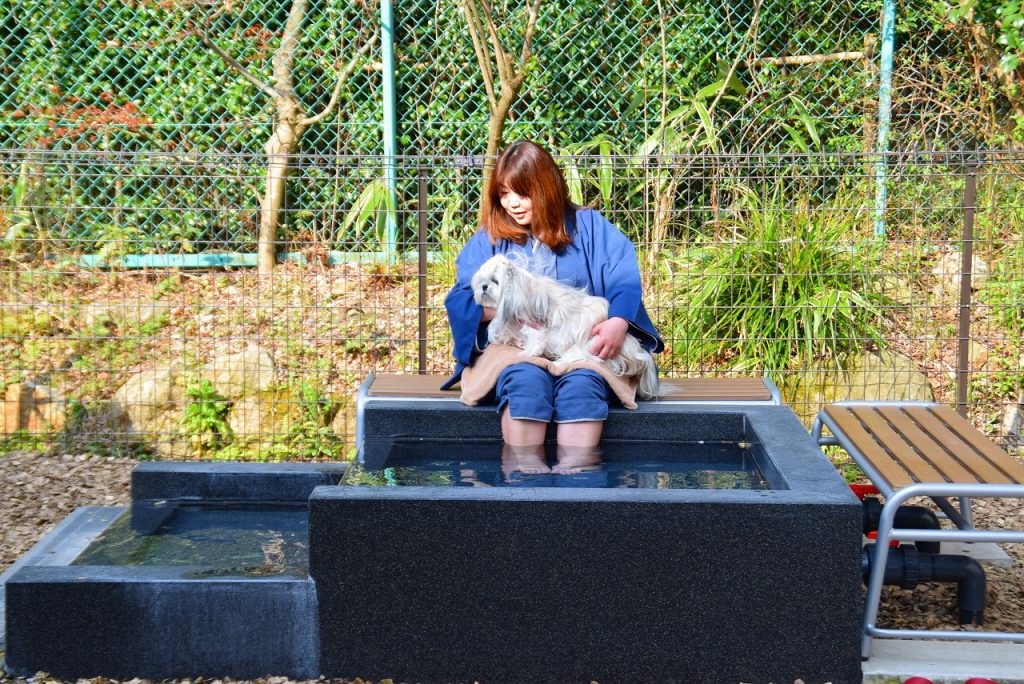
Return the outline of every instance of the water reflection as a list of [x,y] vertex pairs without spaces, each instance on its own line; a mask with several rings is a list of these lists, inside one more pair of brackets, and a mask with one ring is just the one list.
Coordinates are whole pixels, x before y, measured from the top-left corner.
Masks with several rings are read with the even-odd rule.
[[557,447],[553,444],[524,447],[512,447],[496,442],[476,442],[436,444],[425,442],[395,443],[388,453],[384,468],[370,469],[355,463],[349,470],[342,484],[358,486],[567,487],[604,488],[703,489],[766,489],[767,485],[757,466],[758,459],[763,457],[759,443],[744,442],[686,443],[605,444],[600,448]]
[[303,577],[308,573],[308,510],[305,504],[187,503],[168,501],[136,501],[130,510],[120,516],[73,561],[72,565],[147,566],[196,566],[185,577],[289,575]]
[[[547,451],[545,445],[525,446],[502,445],[500,467],[503,479],[501,483],[507,486],[582,487],[608,487],[607,476],[599,472],[603,470],[602,452],[600,448],[590,447],[566,447],[558,446],[555,451],[555,462],[549,466]],[[589,477],[574,477],[587,473],[596,473]]]

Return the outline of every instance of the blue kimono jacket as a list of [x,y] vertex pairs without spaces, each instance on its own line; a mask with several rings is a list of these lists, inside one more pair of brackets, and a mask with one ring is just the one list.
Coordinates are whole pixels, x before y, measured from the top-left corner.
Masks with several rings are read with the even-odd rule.
[[[630,323],[629,333],[635,336],[652,353],[662,352],[664,345],[642,302],[641,279],[634,246],[627,237],[597,211],[586,208],[579,208],[567,217],[567,225],[572,242],[560,252],[554,254],[554,278],[567,285],[582,288],[609,301],[609,317],[621,317]],[[509,240],[500,240],[493,245],[485,229],[479,229],[464,247],[457,258],[457,280],[444,301],[454,341],[455,373],[442,387],[446,389],[458,382],[465,367],[470,366],[487,343],[487,323],[482,321],[483,308],[474,301],[470,279],[483,263],[495,254],[522,253],[527,249]]]

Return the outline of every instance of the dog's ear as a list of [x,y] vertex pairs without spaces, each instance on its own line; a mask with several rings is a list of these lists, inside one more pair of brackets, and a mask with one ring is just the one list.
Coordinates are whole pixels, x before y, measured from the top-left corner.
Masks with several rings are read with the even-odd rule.
[[507,259],[503,259],[499,270],[500,274],[500,281],[503,287],[512,287],[519,277],[515,264]]

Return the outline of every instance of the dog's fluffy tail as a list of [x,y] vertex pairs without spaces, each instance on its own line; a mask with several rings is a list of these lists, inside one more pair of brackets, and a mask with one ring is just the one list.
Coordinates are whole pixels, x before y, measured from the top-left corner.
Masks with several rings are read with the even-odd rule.
[[660,383],[658,377],[658,371],[657,366],[652,355],[644,350],[647,358],[644,361],[644,368],[641,375],[637,392],[640,397],[647,400],[656,399],[661,393]]

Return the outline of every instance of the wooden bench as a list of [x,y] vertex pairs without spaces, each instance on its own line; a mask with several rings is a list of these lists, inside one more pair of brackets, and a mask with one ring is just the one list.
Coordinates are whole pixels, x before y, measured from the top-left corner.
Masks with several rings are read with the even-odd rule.
[[[448,376],[425,375],[370,374],[363,383],[357,395],[356,420],[356,438],[359,461],[367,463],[367,453],[382,454],[394,440],[425,439],[475,440],[500,438],[500,424],[493,405],[471,407],[460,403],[460,389],[440,390]],[[663,380],[664,396],[655,401],[641,401],[638,410],[612,408],[605,429],[605,438],[615,439],[626,432],[626,424],[636,426],[643,421],[667,420],[667,411],[688,405],[738,406],[743,405],[782,405],[779,390],[771,380],[755,378],[673,378]]]
[[[672,402],[701,403],[712,402],[772,404],[781,405],[781,397],[778,389],[772,381],[766,378],[729,378],[675,378],[663,380],[667,392],[653,403]],[[361,392],[364,401],[368,400],[390,398],[415,399],[444,399],[458,401],[460,393],[459,389],[441,390],[440,386],[447,380],[447,376],[430,375],[371,374],[364,383],[365,393]]]
[[[931,403],[897,402],[841,402],[820,410],[812,429],[812,436],[820,446],[835,445],[842,447],[862,469],[886,500],[881,517],[866,599],[862,656],[869,657],[872,637],[949,639],[1024,642],[1024,633],[966,632],[946,630],[899,630],[878,628],[876,622],[890,541],[1024,542],[1024,530],[976,529],[970,510],[970,499],[980,497],[1007,497],[1024,498],[1024,465],[998,447],[951,408]],[[899,507],[914,497],[930,497],[955,525],[955,529],[929,530],[898,529],[893,527],[894,516]],[[951,498],[959,498],[959,509],[950,502]],[[823,428],[828,428],[832,436],[823,436]]]

